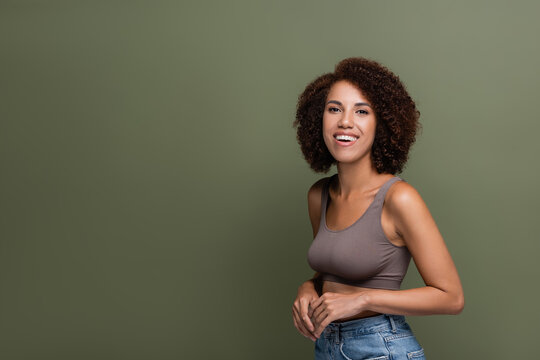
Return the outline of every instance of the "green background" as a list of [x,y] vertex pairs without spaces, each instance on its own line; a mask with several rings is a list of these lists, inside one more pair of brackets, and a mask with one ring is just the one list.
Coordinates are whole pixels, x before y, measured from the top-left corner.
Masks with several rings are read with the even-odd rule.
[[[332,69],[340,59],[360,55],[382,62],[401,77],[420,109],[423,127],[402,176],[421,193],[438,225],[457,266],[465,291],[466,305],[462,314],[407,317],[429,359],[506,359],[532,356],[538,341],[538,209],[540,72],[539,3],[532,1],[247,1],[0,1],[0,359],[310,359],[314,344],[295,331],[290,310],[299,284],[314,274],[305,260],[312,238],[307,209],[307,189],[319,178],[333,174],[314,174],[303,159],[292,126],[297,98],[307,83]],[[402,289],[424,285],[412,264]]]

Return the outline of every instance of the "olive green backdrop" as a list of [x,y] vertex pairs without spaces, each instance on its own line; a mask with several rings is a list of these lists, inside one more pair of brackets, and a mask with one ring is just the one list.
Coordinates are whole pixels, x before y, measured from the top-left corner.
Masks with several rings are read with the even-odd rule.
[[[333,174],[314,174],[303,160],[292,127],[297,97],[307,83],[347,56],[365,56],[384,63],[400,76],[419,106],[423,127],[402,176],[421,193],[439,226],[461,275],[466,297],[465,310],[457,316],[408,317],[429,359],[505,359],[531,356],[537,344],[540,317],[537,260],[540,248],[538,236],[539,116],[540,77],[539,4],[532,1],[307,1],[0,1],[0,359],[311,359],[314,345],[295,330],[290,310],[299,284],[313,275],[305,259],[312,238],[307,209],[307,190],[316,179]],[[424,285],[411,264],[403,289]]]

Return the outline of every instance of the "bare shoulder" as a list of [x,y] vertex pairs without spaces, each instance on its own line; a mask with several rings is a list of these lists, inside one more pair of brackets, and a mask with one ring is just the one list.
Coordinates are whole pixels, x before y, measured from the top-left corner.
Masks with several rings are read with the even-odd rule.
[[391,208],[398,208],[403,209],[403,207],[412,206],[415,202],[418,206],[419,203],[424,204],[423,200],[419,193],[412,185],[405,181],[396,181],[389,189],[385,197],[385,203]]
[[405,181],[396,181],[390,188],[385,198],[386,206],[395,226],[395,230],[410,243],[410,236],[407,240],[406,233],[411,234],[411,229],[419,229],[425,226],[429,226],[433,227],[435,223],[427,206],[420,194],[412,185]]
[[317,234],[321,216],[322,192],[324,185],[328,181],[330,177],[324,177],[315,182],[310,188],[307,195],[308,199],[308,211],[313,230],[313,237]]

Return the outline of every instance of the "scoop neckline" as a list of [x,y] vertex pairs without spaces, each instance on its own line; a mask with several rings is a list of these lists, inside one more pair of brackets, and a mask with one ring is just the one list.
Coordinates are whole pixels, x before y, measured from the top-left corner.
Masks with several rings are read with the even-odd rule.
[[324,222],[323,220],[325,230],[334,233],[338,233],[343,232],[351,228],[364,218],[364,217],[372,207],[377,199],[383,187],[393,179],[399,177],[394,175],[393,177],[389,179],[384,183],[381,186],[375,195],[375,196],[369,205],[364,212],[354,223],[343,229],[339,230],[333,230],[328,228],[327,223],[327,216],[326,218],[329,195],[329,190],[331,179],[338,174],[334,174],[329,180],[326,185],[326,197],[323,212],[324,210]]

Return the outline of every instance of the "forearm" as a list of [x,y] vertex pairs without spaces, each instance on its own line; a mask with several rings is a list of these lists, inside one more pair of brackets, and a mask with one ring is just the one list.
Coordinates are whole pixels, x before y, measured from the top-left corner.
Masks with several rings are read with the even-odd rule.
[[455,293],[447,292],[431,286],[427,286],[419,288],[399,290],[370,289],[359,294],[359,305],[362,309],[382,313],[401,315],[422,315],[445,314],[458,314],[462,311],[464,304],[463,295],[460,293]]

